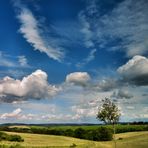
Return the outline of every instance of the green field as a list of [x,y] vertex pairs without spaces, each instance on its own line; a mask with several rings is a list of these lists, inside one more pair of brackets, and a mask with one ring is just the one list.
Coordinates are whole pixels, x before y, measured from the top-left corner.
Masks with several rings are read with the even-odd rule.
[[[81,125],[83,126],[79,125],[71,125],[73,126],[62,125],[64,126],[60,125],[58,126],[46,126],[48,127],[42,126],[25,126],[26,129],[27,128],[45,128],[52,129],[61,130],[72,129],[74,130],[78,128],[82,128],[88,130],[94,130],[92,129],[96,130],[96,129],[101,127],[102,126],[110,128],[112,128],[112,125]],[[147,124],[143,125],[129,125],[131,124],[127,125],[129,124],[124,125],[120,124],[115,125],[116,127],[116,129],[130,129],[143,130],[145,128],[147,130],[148,130],[148,126]],[[22,129],[24,126],[15,126],[19,128],[21,127]]]
[[[75,138],[61,136],[43,135],[37,134],[19,133],[6,132],[9,134],[17,134],[21,136],[26,141],[19,143],[21,146],[28,147],[40,147],[59,148],[67,148],[73,145],[73,143],[77,145],[77,148],[112,148],[114,147],[114,143],[113,141],[103,142],[97,142],[85,140],[83,140]],[[146,132],[130,132],[128,133],[116,134],[117,142],[117,148],[147,148],[148,146],[148,131],[144,131]],[[2,141],[1,140],[0,145],[6,145],[8,146],[17,144],[17,142],[12,142]],[[120,138],[121,140],[118,139]]]

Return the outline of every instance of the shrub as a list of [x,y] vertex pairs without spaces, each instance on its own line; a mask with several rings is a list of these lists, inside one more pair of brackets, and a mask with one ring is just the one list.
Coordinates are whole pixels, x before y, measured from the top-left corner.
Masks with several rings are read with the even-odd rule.
[[8,139],[7,137],[8,141],[10,141],[23,142],[25,140],[23,139],[22,138],[22,137],[18,135],[8,135]]
[[3,132],[0,132],[0,141],[5,140],[6,141],[10,141],[23,142],[25,140],[23,139],[22,138],[22,137],[18,135],[9,135]]
[[74,135],[74,131],[71,129],[67,129],[66,131],[65,129],[64,136],[68,136],[73,137]]
[[91,137],[90,136],[89,140],[98,141],[108,141],[112,140],[113,136],[113,133],[111,129],[105,127],[101,127],[96,130],[93,130],[90,135]]
[[108,141],[113,139],[113,133],[111,129],[105,127],[101,127],[99,130],[100,134],[100,140],[103,141]]
[[3,140],[7,140],[8,135],[6,133],[2,132],[0,132],[0,141]]
[[101,127],[96,130],[85,130],[82,128],[77,128],[74,132],[74,137],[82,139],[86,139],[96,141],[107,141],[112,140],[113,134],[112,130],[108,128],[104,127]]
[[82,128],[77,128],[74,132],[74,137],[82,139],[85,139],[86,130],[85,130]]

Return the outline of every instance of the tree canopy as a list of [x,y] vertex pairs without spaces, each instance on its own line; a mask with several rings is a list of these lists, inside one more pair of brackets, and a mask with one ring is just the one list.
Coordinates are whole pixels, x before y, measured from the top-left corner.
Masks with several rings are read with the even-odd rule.
[[117,105],[109,99],[108,98],[104,98],[106,99],[102,100],[102,104],[103,103],[101,107],[99,109],[97,115],[97,119],[100,119],[98,120],[103,121],[107,124],[114,124],[118,122],[121,114],[120,115],[120,110],[119,110]]

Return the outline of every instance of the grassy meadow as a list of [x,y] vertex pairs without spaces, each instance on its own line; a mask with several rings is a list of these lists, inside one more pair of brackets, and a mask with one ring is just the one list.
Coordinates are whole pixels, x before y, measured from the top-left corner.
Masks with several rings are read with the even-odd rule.
[[[45,135],[37,134],[21,133],[9,132],[5,132],[8,134],[17,134],[21,136],[24,140],[24,142],[15,142],[1,141],[0,143],[1,147],[10,147],[12,148],[12,145],[20,144],[16,146],[18,147],[22,147],[21,146],[29,148],[34,147],[38,148],[42,147],[47,148],[47,147],[52,148],[65,148],[76,147],[74,146],[75,144],[77,148],[113,148],[114,146],[114,141],[101,142],[97,142],[86,140],[79,139],[70,137],[61,136]],[[116,135],[117,140],[116,145],[117,143],[117,148],[147,148],[148,146],[148,131],[143,131],[141,132],[132,132],[117,134]]]

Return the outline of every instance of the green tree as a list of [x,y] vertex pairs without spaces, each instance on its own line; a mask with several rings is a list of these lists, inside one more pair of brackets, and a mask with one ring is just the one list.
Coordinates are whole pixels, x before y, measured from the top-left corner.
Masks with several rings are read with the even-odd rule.
[[115,148],[116,148],[115,133],[115,124],[119,121],[120,115],[121,117],[120,111],[117,105],[109,99],[108,98],[104,98],[106,99],[102,100],[102,105],[99,109],[97,115],[97,119],[104,122],[106,124],[112,124],[113,126],[114,134]]

